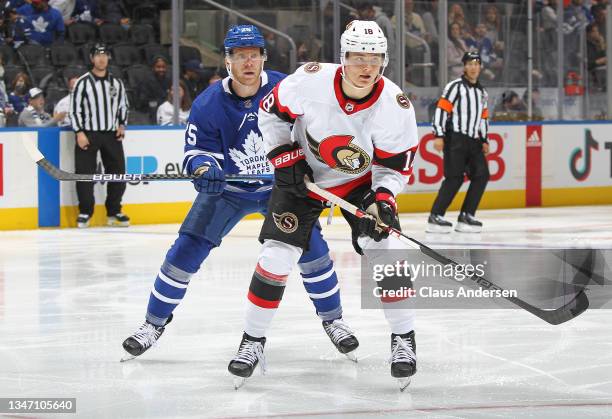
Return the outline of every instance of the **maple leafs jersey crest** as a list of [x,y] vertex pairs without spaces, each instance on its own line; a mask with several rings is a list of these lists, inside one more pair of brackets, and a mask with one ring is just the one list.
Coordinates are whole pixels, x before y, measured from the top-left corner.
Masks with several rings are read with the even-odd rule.
[[229,155],[241,174],[268,174],[272,173],[272,168],[265,154],[263,139],[259,134],[252,130],[248,134],[243,144],[243,151],[233,148],[229,148]]

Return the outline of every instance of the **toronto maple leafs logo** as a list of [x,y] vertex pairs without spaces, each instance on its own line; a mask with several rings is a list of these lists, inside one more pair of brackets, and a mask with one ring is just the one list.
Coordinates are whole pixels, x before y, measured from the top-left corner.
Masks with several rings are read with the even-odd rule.
[[232,147],[229,151],[229,155],[239,170],[241,174],[271,174],[272,172],[271,166],[265,154],[263,139],[259,134],[252,130],[251,130],[245,139],[243,147],[244,152]]
[[49,24],[42,16],[40,16],[36,19],[32,20],[32,25],[35,31],[43,33],[47,31],[47,28]]

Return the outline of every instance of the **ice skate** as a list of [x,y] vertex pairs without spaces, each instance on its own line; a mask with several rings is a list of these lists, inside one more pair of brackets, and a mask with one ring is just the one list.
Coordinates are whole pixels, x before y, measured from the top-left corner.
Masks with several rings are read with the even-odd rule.
[[444,234],[452,232],[452,223],[443,218],[443,216],[435,214],[430,214],[428,219],[428,223],[426,228],[426,232],[431,233],[444,233]]
[[236,355],[230,362],[228,366],[228,370],[234,377],[234,387],[236,390],[243,386],[246,381],[252,374],[259,363],[262,375],[265,374],[266,365],[264,353],[263,353],[266,337],[258,338],[252,337],[245,332]]
[[391,375],[398,379],[400,391],[404,391],[411,382],[411,377],[417,372],[416,363],[416,345],[414,331],[401,335],[391,334],[391,356],[389,361],[391,364]]
[[480,233],[482,230],[482,223],[475,219],[473,215],[463,212],[459,216],[457,225],[455,229],[457,232],[470,233]]
[[126,352],[122,358],[121,362],[129,361],[144,353],[155,344],[164,331],[167,324],[171,322],[173,316],[171,313],[164,326],[160,327],[152,324],[147,321],[131,336],[126,339],[123,343],[123,347]]
[[130,224],[130,218],[126,215],[122,213],[117,213],[117,214],[110,216],[107,217],[107,225],[109,226],[124,227],[128,227]]
[[341,318],[330,321],[323,321],[323,328],[338,351],[343,354],[352,361],[357,362],[357,358],[354,352],[359,345],[359,343],[353,332],[347,324]]

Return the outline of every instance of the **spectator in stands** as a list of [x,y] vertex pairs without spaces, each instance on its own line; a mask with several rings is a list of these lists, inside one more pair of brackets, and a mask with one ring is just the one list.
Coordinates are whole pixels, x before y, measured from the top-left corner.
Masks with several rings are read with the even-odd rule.
[[191,97],[196,98],[202,90],[206,87],[203,83],[204,79],[202,72],[202,64],[198,59],[194,59],[188,61],[184,63],[183,70],[183,74],[182,78],[186,85],[187,91]]
[[20,113],[18,121],[19,126],[30,127],[43,127],[56,126],[58,122],[64,119],[66,115],[66,112],[62,112],[55,114],[52,116],[44,111],[45,104],[45,100],[43,92],[40,88],[34,87],[29,90],[29,97],[28,106]]
[[99,25],[103,23],[102,17],[100,11],[97,0],[77,0],[71,17],[72,22],[76,22],[76,21],[93,23]]
[[607,67],[606,44],[605,40],[601,34],[596,23],[592,23],[586,26],[587,42],[587,66],[592,86],[599,89],[603,89],[605,86],[606,77],[603,71]]
[[474,35],[468,36],[465,40],[466,45],[468,48],[477,50],[480,54],[482,61],[483,70],[482,71],[482,75],[490,80],[494,80],[498,71],[503,67],[503,61],[499,58],[494,50],[492,41],[487,36],[487,29],[485,23],[480,23],[475,27]]
[[0,127],[5,127],[6,125],[7,116],[13,113],[13,109],[8,100],[8,96],[6,91],[6,87],[4,81],[4,68],[1,62],[1,55],[0,58]]
[[220,72],[219,71],[215,71],[210,77],[208,80],[208,86],[212,85],[213,84],[218,81],[222,80],[224,78]]
[[70,98],[71,94],[74,90],[74,87],[79,77],[77,76],[72,76],[68,81],[69,93],[64,97],[58,101],[54,108],[54,114],[64,113],[66,114],[64,119],[58,122],[58,126],[71,126],[70,115],[69,117],[70,107]]
[[448,71],[449,77],[455,78],[462,77],[464,66],[462,61],[463,55],[469,50],[465,42],[462,37],[462,30],[460,24],[455,22],[450,24],[449,29],[449,41],[447,44],[447,53]]
[[11,92],[9,95],[9,101],[16,113],[20,113],[27,105],[27,94],[28,90],[33,86],[27,74],[23,72],[18,72],[14,78],[11,84]]
[[[173,91],[172,87],[168,91],[167,100],[162,104],[161,104],[157,110],[157,121],[158,125],[172,125],[174,113],[173,98]],[[179,83],[179,97],[180,101],[179,118],[179,125],[186,125],[190,112],[192,104],[192,101],[187,92],[185,82],[181,80]]]
[[463,32],[467,33],[471,31],[471,29],[465,17],[464,11],[461,5],[457,3],[455,3],[450,6],[448,16],[448,20],[449,24],[457,23],[460,27]]
[[71,17],[75,7],[76,0],[49,0],[49,5],[54,8],[58,10],[62,15],[63,20],[65,25],[68,25],[72,23]]
[[500,47],[494,44],[501,42],[501,19],[500,14],[498,8],[494,5],[490,5],[485,8],[484,20],[487,30],[487,37],[493,42],[494,47],[498,48]]
[[578,71],[581,63],[584,57],[581,57],[579,52],[580,40],[582,32],[590,22],[591,17],[588,10],[584,5],[584,0],[572,0],[569,6],[564,9],[564,18],[563,31],[565,35],[564,39],[565,61],[565,69],[569,71]]
[[48,0],[31,0],[31,4],[26,4],[17,9],[17,13],[23,16],[25,24],[24,28],[25,35],[29,42],[36,43],[48,47],[56,40],[63,40],[65,29],[63,19],[61,13],[48,5]]
[[516,92],[512,90],[507,90],[502,95],[501,101],[495,106],[493,114],[493,120],[502,121],[521,121],[527,119],[526,108],[524,103]]
[[142,80],[138,87],[138,101],[137,108],[143,111],[150,112],[150,116],[153,117],[157,109],[165,100],[172,82],[170,75],[168,73],[168,63],[167,58],[162,55],[156,55],[152,61],[152,70],[146,78]]
[[13,107],[8,99],[8,95],[6,91],[6,86],[4,83],[4,64],[2,61],[2,55],[0,55],[0,116],[2,124],[0,126],[6,126],[6,117],[14,113]]
[[129,13],[124,5],[122,0],[103,0],[99,6],[101,15],[105,22],[116,23],[121,24],[125,29],[129,28],[130,24]]
[[425,11],[422,15],[422,19],[424,24],[426,36],[427,36],[426,40],[433,46],[438,44],[438,31],[437,26],[438,12],[438,8],[439,4],[437,0],[432,0],[421,7],[425,7]]
[[[543,120],[543,113],[539,105],[540,101],[541,94],[539,89],[536,87],[532,89],[532,116],[531,120]],[[528,90],[526,89],[523,95],[523,103],[526,104],[528,103]]]
[[597,25],[599,32],[604,39],[606,39],[606,21],[607,15],[606,6],[602,4],[596,4],[591,7],[591,14],[593,18],[593,22]]
[[12,8],[5,9],[5,14],[6,18],[4,21],[4,43],[11,46],[15,49],[19,48],[26,41],[25,30],[26,23],[22,16],[17,13],[16,9],[11,7]]

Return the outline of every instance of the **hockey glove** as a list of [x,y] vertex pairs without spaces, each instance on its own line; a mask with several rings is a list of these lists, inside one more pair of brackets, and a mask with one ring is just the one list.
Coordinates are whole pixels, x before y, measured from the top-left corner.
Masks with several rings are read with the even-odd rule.
[[205,193],[211,195],[218,195],[222,193],[226,185],[225,177],[222,170],[212,165],[205,164],[196,169],[193,174],[198,177],[192,181],[196,190],[201,193]]
[[305,197],[309,194],[303,178],[307,174],[312,181],[312,170],[306,162],[303,149],[296,144],[292,145],[283,145],[276,148],[268,153],[267,157],[275,168],[274,175],[276,187],[282,191],[290,193],[298,197]]
[[395,199],[392,193],[385,188],[380,187],[376,192],[371,190],[365,195],[362,202],[362,206],[365,211],[374,217],[363,217],[359,219],[359,227],[361,232],[367,236],[372,238],[377,242],[388,237],[388,227],[393,226],[397,215],[397,209]]

